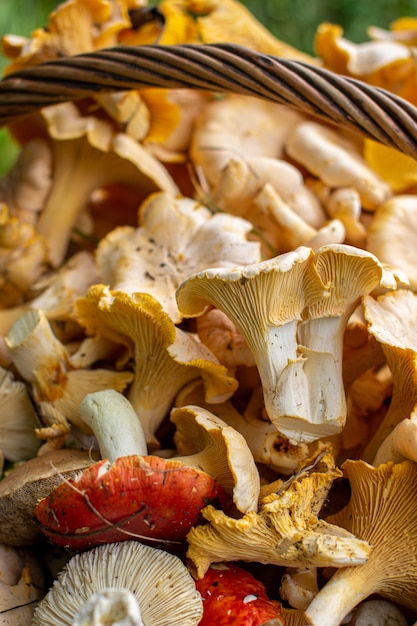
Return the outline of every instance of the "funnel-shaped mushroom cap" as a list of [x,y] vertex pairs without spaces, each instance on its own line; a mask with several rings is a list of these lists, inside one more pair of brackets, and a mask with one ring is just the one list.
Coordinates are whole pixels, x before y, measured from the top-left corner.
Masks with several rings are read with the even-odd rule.
[[416,265],[413,261],[414,251],[413,241],[415,240],[416,232],[417,199],[415,195],[397,195],[380,205],[374,215],[368,231],[367,240],[367,249],[374,253],[383,262],[405,273],[409,279],[411,287],[415,290],[417,285],[417,278]]
[[232,498],[237,509],[242,512],[257,510],[260,485],[260,477],[253,456],[245,439],[239,432],[205,409],[197,406],[187,406],[180,408],[174,408],[171,412],[171,419],[176,425],[174,440],[178,451],[181,456],[173,459],[194,466],[198,466],[216,479],[228,495]]
[[349,479],[352,491],[350,502],[342,511],[327,520],[332,523],[339,525],[372,544],[372,550],[367,562],[356,567],[347,567],[336,572],[330,580],[313,600],[306,612],[309,623],[315,626],[338,626],[347,613],[363,600],[372,594],[376,594],[415,611],[417,610],[417,597],[415,593],[417,581],[417,566],[415,557],[417,548],[417,509],[415,505],[415,495],[417,487],[417,464],[408,460],[399,464],[388,463],[375,468],[362,461],[349,461],[343,464],[342,469]]
[[373,463],[376,452],[400,421],[409,417],[417,402],[417,368],[416,364],[417,346],[417,295],[410,290],[400,289],[401,290],[386,293],[375,299],[369,296],[364,298],[363,304],[365,317],[369,325],[369,332],[380,344],[391,372],[393,380],[393,392],[388,410],[376,433],[368,444],[363,454],[363,458],[367,461]]
[[[329,289],[321,298],[306,304],[303,314],[304,321],[298,327],[299,350],[303,358],[288,364],[280,381],[277,401],[280,406],[278,412],[282,416],[273,423],[292,441],[300,440],[308,442],[322,437],[336,434],[342,430],[346,420],[346,404],[342,376],[343,334],[348,320],[358,304],[362,296],[369,293],[379,285],[383,276],[383,268],[376,257],[365,251],[344,244],[330,244],[320,248],[315,255],[315,267],[323,283]],[[287,387],[299,391],[292,394],[284,392]]]
[[242,334],[252,352],[258,368],[263,388],[266,409],[271,421],[275,423],[281,416],[278,406],[279,399],[277,392],[281,374],[288,364],[299,360],[296,330],[305,307],[322,298],[326,290],[314,266],[314,251],[306,247],[301,247],[292,252],[286,253],[267,261],[230,270],[210,269],[190,277],[177,290],[177,299],[180,310],[187,316],[196,316],[201,314],[209,304],[226,313]]
[[173,321],[154,297],[145,293],[136,293],[131,296],[123,292],[113,292],[103,285],[96,285],[88,291],[87,296],[78,300],[78,319],[86,328],[89,333],[98,333],[118,342],[133,345],[135,356],[135,375],[128,396],[142,423],[147,444],[157,445],[154,433],[174,403],[174,399],[179,390],[189,381],[202,378],[205,384],[206,399],[210,401],[219,401],[231,395],[237,386],[237,381],[229,375],[227,369],[191,334],[176,328]]
[[51,264],[57,268],[64,260],[72,228],[88,202],[90,196],[93,191],[115,183],[131,186],[139,191],[144,199],[148,194],[161,189],[174,193],[179,190],[163,165],[148,152],[141,144],[125,133],[116,133],[110,123],[93,116],[83,117],[73,103],[68,102],[44,108],[41,113],[45,119],[52,142],[54,157],[54,176],[51,190],[38,222],[39,233],[45,238],[49,253],[48,257]]
[[[111,589],[132,593],[139,607],[143,623],[148,626],[197,626],[202,618],[203,610],[201,597],[195,586],[193,579],[180,559],[176,556],[134,541],[128,541],[118,544],[108,544],[74,556],[70,560],[58,577],[51,589],[36,609],[33,620],[33,626],[73,626],[73,618],[89,601],[93,595]],[[104,619],[102,624],[114,624]]]
[[364,563],[369,556],[370,548],[368,543],[355,537],[344,529],[327,523],[318,519],[318,514],[334,479],[342,473],[335,468],[332,456],[328,452],[317,464],[317,470],[291,481],[287,488],[265,497],[258,513],[251,511],[239,519],[232,518],[211,506],[204,508],[203,514],[208,523],[191,529],[187,538],[189,545],[187,554],[195,569],[198,577],[202,577],[212,563],[241,560],[295,567],[302,565],[344,567],[350,564]]

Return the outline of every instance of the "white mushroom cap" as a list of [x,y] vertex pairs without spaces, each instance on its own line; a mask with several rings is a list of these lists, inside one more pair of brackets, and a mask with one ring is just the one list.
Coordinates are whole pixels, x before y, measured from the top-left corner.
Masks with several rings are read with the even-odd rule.
[[[35,611],[32,626],[73,626],[75,617],[95,594],[112,589],[131,592],[139,605],[141,618],[145,626],[197,626],[202,618],[203,609],[201,597],[195,586],[192,576],[179,558],[164,551],[147,546],[135,541],[127,541],[113,544],[106,544],[76,555],[70,560],[55,582],[53,586]],[[103,620],[97,624],[110,624]]]

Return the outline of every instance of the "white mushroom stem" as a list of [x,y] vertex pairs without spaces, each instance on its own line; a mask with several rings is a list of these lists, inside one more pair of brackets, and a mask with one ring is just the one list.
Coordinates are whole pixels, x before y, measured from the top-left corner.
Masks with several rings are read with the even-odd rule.
[[344,618],[348,615],[353,608],[368,597],[369,593],[369,586],[362,577],[358,574],[353,585],[349,579],[349,575],[353,567],[348,567],[338,571],[338,575],[334,575],[313,599],[305,613],[307,623],[313,626],[339,626]]
[[[286,368],[305,360],[298,352],[297,329],[305,307],[323,298],[327,291],[314,266],[313,249],[302,247],[264,262],[230,270],[210,269],[190,277],[177,290],[178,307],[188,316],[198,316],[210,304],[226,313],[242,334],[254,357],[262,384],[266,411],[272,423],[293,442],[281,426],[290,413],[282,412],[280,390],[281,378]],[[303,389],[294,375],[294,393],[291,387],[285,387],[285,397],[298,399],[299,395],[308,393],[305,376],[302,381]],[[296,444],[302,439],[296,435]]]
[[45,315],[39,310],[29,311],[14,324],[6,337],[6,343],[15,366],[26,381],[32,384],[37,382],[36,373],[40,371],[50,371],[55,370],[57,377],[69,368],[69,357],[64,346],[55,336]]
[[93,431],[99,445],[101,456],[112,462],[121,456],[136,455],[148,455],[148,450],[141,422],[131,404],[121,393],[111,389],[108,389],[86,395],[80,406],[80,413],[83,419]]
[[384,440],[378,450],[372,463],[375,467],[383,463],[392,462],[399,463],[407,459],[417,462],[417,406],[413,411],[409,418],[406,418],[400,422]]
[[26,460],[35,456],[40,445],[40,441],[35,434],[35,428],[37,424],[35,411],[29,397],[28,390],[23,382],[15,380],[11,372],[0,366],[0,448],[7,459],[13,462]]
[[93,594],[82,608],[76,614],[71,626],[144,626],[138,602],[132,592],[124,589],[117,589],[109,588]]
[[277,192],[271,184],[267,183],[255,197],[254,202],[259,209],[263,211],[268,211],[273,217],[280,228],[280,232],[289,248],[295,248],[302,245],[307,245],[315,249],[327,243],[342,243],[345,238],[345,229],[342,223],[339,219],[335,219],[330,222],[325,224],[319,229],[317,229],[306,221],[303,217],[297,214],[292,208]]

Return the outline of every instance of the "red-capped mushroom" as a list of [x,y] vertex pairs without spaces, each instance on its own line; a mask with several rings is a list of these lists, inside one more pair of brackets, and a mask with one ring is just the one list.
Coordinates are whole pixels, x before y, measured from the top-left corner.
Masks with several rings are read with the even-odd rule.
[[273,619],[277,620],[275,624],[284,626],[285,621],[282,615],[280,602],[269,599],[264,585],[249,572],[234,564],[218,564],[209,568],[204,577],[196,582],[196,586],[201,595],[203,602],[203,616],[199,626],[244,626],[260,626]]
[[[222,504],[224,496],[221,486],[207,473],[174,460],[167,460],[144,453],[140,433],[135,436],[131,421],[133,416],[140,432],[140,422],[133,408],[125,397],[112,389],[101,393],[88,394],[81,405],[80,412],[92,427],[100,444],[101,453],[104,458],[79,475],[64,482],[38,503],[35,514],[44,534],[56,544],[76,550],[82,550],[102,544],[135,538],[143,541],[181,547],[190,528],[202,521],[201,509],[211,502]],[[118,454],[117,442],[123,454]]]

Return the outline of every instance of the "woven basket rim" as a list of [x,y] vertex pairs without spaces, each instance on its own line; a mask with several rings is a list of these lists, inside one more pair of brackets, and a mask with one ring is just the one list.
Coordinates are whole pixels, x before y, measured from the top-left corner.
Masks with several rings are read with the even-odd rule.
[[114,91],[155,87],[184,88],[249,95],[285,105],[329,123],[342,127],[396,149],[413,158],[417,158],[417,107],[395,94],[352,78],[337,74],[320,66],[259,53],[239,45],[225,43],[221,44],[197,44],[118,46],[61,58],[24,69],[8,75],[0,81],[0,125],[5,126],[48,105]]

